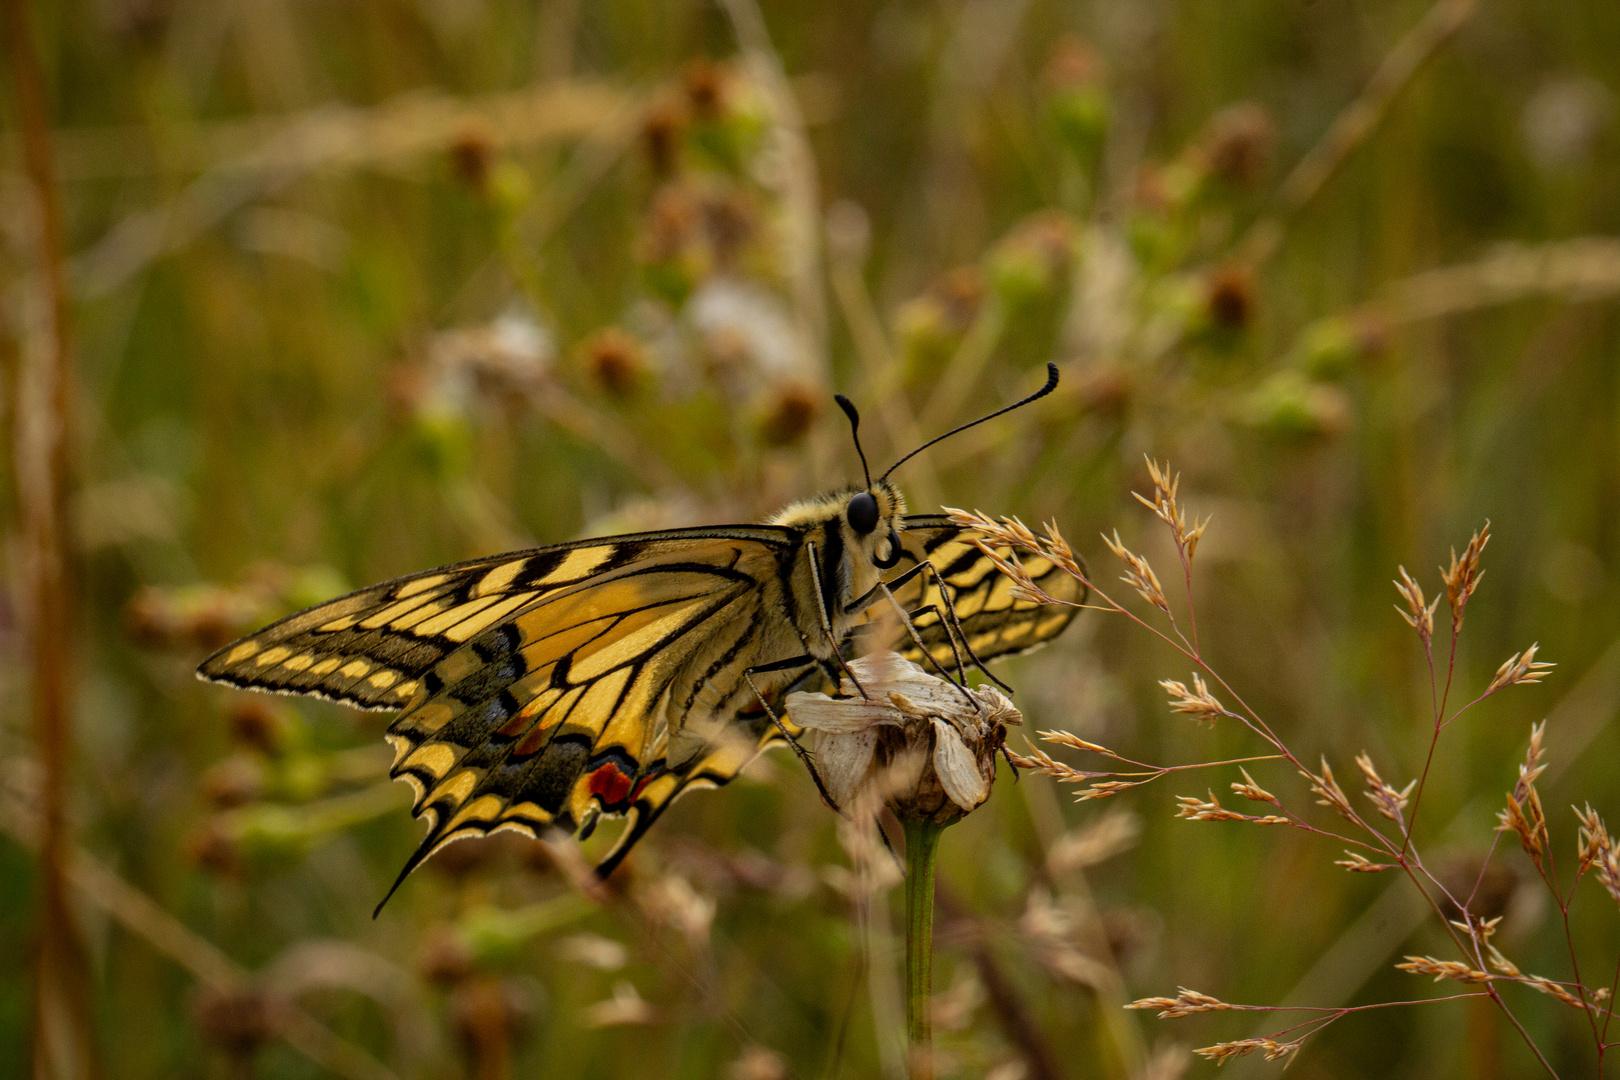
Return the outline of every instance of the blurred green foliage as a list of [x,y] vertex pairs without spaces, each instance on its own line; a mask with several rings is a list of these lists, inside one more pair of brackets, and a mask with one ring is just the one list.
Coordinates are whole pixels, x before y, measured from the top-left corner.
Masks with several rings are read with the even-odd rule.
[[[1049,358],[1065,369],[1055,400],[941,446],[897,475],[919,510],[937,503],[1058,521],[1101,570],[1110,557],[1085,538],[1114,527],[1165,570],[1174,560],[1128,491],[1145,487],[1144,453],[1184,471],[1183,503],[1215,519],[1199,552],[1199,626],[1214,663],[1311,760],[1370,751],[1392,779],[1422,768],[1429,688],[1410,630],[1389,610],[1395,566],[1430,567],[1488,517],[1496,534],[1459,661],[1459,679],[1480,686],[1505,656],[1538,639],[1557,675],[1491,702],[1446,734],[1425,806],[1430,858],[1477,867],[1532,720],[1550,715],[1554,845],[1573,851],[1572,800],[1620,818],[1620,659],[1619,248],[1529,247],[1620,233],[1620,9],[1601,0],[1482,0],[1319,188],[1290,208],[1284,180],[1428,7],[1414,0],[765,3],[760,40],[747,3],[652,2],[99,0],[38,6],[79,300],[77,829],[85,849],[256,976],[248,989],[208,990],[90,900],[86,920],[108,1076],[321,1075],[275,1035],[287,1000],[404,1077],[873,1076],[890,1069],[834,820],[788,757],[776,754],[728,790],[687,799],[657,827],[602,908],[576,899],[569,860],[512,837],[454,846],[369,917],[418,835],[402,790],[385,784],[384,719],[302,700],[253,701],[191,680],[203,652],[269,618],[373,580],[493,551],[618,530],[750,519],[855,474],[833,388],[862,401],[874,460],[1029,388]],[[1045,852],[1098,815],[1041,779],[1003,777],[991,802],[944,838],[940,1042],[953,1076],[1043,1076],[1016,1020],[1025,1017],[1059,1077],[1123,1076],[1161,1036],[1201,1045],[1253,1031],[1229,1014],[1160,1024],[1118,1004],[1185,984],[1236,1002],[1277,1003],[1321,961],[1303,992],[1322,1005],[1422,997],[1430,987],[1389,967],[1400,953],[1440,950],[1438,931],[1342,938],[1390,883],[1332,867],[1338,849],[1299,834],[1173,821],[1171,781],[1116,799],[1141,818],[1136,846],[1090,869],[1052,871]],[[1008,668],[1031,729],[1060,727],[1160,764],[1257,753],[1241,733],[1171,718],[1154,683],[1188,674],[1120,620],[1084,621],[1058,645]],[[1295,1075],[1395,1077],[1529,1076],[1534,1065],[1503,1019],[1455,1004],[1347,1019],[1307,1046]],[[30,781],[21,600],[0,597],[0,780],[25,799]],[[1504,937],[1525,969],[1567,979],[1567,958],[1516,851],[1503,859]],[[6,368],[30,346],[20,304],[36,275],[14,138],[4,145]],[[0,839],[0,970],[25,969],[32,871],[24,847]],[[1564,1076],[1591,1075],[1581,1016],[1547,998],[1511,1001]],[[0,979],[0,1077],[26,1072],[27,980]],[[1620,947],[1620,915],[1596,889],[1577,909],[1578,949],[1604,968]],[[1498,273],[1419,280],[1499,253]]]

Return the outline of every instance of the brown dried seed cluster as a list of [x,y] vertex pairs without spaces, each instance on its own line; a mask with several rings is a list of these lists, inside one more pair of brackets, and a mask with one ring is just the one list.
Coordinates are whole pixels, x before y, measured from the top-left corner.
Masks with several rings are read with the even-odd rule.
[[1180,477],[1178,473],[1171,473],[1168,464],[1161,466],[1149,457],[1147,463],[1154,490],[1152,500],[1136,492],[1131,493],[1136,499],[1151,510],[1170,527],[1175,541],[1189,560],[1193,557],[1198,543],[1207,528],[1209,518],[1195,519],[1190,527],[1185,510],[1179,507],[1176,500]]
[[1282,1044],[1270,1038],[1254,1038],[1218,1043],[1208,1047],[1195,1049],[1193,1052],[1219,1064],[1230,1058],[1242,1057],[1261,1051],[1267,1061],[1289,1058],[1296,1054],[1303,1044],[1303,1038]]
[[1352,872],[1378,872],[1398,868],[1398,864],[1374,863],[1362,855],[1350,849],[1345,849],[1346,859],[1334,861],[1334,865]]
[[1472,536],[1461,557],[1452,549],[1449,568],[1442,570],[1442,577],[1447,587],[1447,596],[1452,622],[1453,634],[1460,630],[1466,605],[1483,576],[1484,572],[1479,565],[1481,555],[1490,538],[1490,524],[1488,519],[1484,526]]
[[1534,660],[1540,643],[1536,643],[1522,653],[1515,653],[1499,667],[1483,696],[1488,696],[1510,685],[1539,683],[1547,671],[1557,665],[1550,662],[1541,662]]
[[1176,997],[1152,997],[1136,1000],[1123,1007],[1130,1010],[1158,1010],[1159,1019],[1181,1018],[1196,1013],[1231,1010],[1238,1007],[1206,994],[1180,986]]
[[1404,789],[1396,790],[1379,776],[1369,756],[1364,752],[1355,759],[1364,775],[1367,786],[1366,796],[1374,803],[1380,814],[1404,828],[1404,810],[1417,782],[1413,779]]
[[1159,684],[1171,697],[1171,710],[1176,713],[1188,715],[1197,721],[1213,724],[1219,716],[1228,715],[1222,704],[1209,690],[1200,676],[1195,673],[1192,677],[1193,685],[1191,689],[1179,681],[1161,680]]
[[1146,602],[1168,614],[1169,607],[1156,574],[1146,559],[1126,548],[1116,530],[1111,540],[1105,533],[1101,536],[1109,549],[1126,565],[1126,572],[1120,579],[1133,587]]

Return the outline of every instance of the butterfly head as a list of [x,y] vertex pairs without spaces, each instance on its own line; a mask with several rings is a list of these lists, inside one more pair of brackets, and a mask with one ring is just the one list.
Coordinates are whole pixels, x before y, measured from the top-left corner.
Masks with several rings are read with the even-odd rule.
[[845,531],[846,547],[866,552],[878,569],[889,569],[899,561],[901,552],[899,536],[905,512],[904,501],[887,479],[895,469],[921,451],[950,436],[1040,399],[1051,393],[1058,385],[1059,373],[1056,363],[1048,363],[1048,378],[1043,387],[1034,394],[929,440],[897,461],[874,482],[859,439],[859,414],[853,403],[841,393],[834,398],[849,419],[853,441],[862,466],[865,488],[834,497],[846,499],[839,527]]
[[850,493],[843,510],[840,526],[845,533],[845,544],[851,550],[859,550],[868,556],[872,564],[880,569],[891,569],[900,559],[899,531],[904,528],[903,520],[906,510],[904,498],[887,480],[880,480],[864,489]]

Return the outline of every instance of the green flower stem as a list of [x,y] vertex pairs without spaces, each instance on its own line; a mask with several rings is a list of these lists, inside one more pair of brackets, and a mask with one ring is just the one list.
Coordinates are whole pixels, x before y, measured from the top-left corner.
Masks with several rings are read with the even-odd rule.
[[908,819],[903,821],[907,868],[905,884],[906,921],[906,1010],[911,1080],[933,1080],[931,1008],[935,862],[943,827],[928,822]]

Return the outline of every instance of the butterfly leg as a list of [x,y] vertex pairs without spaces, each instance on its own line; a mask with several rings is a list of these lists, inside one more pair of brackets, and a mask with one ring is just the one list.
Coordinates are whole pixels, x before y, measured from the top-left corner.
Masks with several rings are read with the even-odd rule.
[[788,730],[763,693],[753,679],[753,674],[808,666],[816,662],[813,656],[802,656],[745,669],[742,674],[771,721],[793,750],[809,773],[825,803],[835,812],[843,815],[843,810],[831,796],[816,767],[812,756]]
[[[919,568],[926,567],[932,574],[949,619],[947,626],[947,636],[952,638],[953,652],[956,648],[955,641],[960,640],[962,646],[979,671],[1009,694],[1013,694],[1013,689],[987,669],[983,660],[976,654],[967,638],[955,610],[951,591],[935,566],[931,563],[926,562],[919,564]],[[960,654],[957,662],[961,664]]]
[[884,588],[897,589],[908,583],[930,564],[926,562],[920,562],[888,582],[881,582],[864,594],[847,605],[844,610],[846,614],[855,614],[869,607],[881,597]]
[[[906,610],[895,597],[887,585],[880,582],[879,586],[899,616],[909,635],[923,658],[932,665],[936,672],[959,691],[971,706],[977,709],[978,703],[961,683],[956,682],[925,645]],[[956,647],[953,641],[952,646],[954,652]]]
[[961,652],[957,644],[957,638],[951,631],[951,624],[945,621],[945,616],[936,605],[930,604],[908,611],[906,616],[915,622],[926,614],[933,614],[946,628],[947,641],[952,649],[958,680],[965,685],[967,676]]
[[806,546],[809,553],[809,562],[821,628],[842,671],[865,699],[870,697],[853,671],[843,657],[839,642],[833,632],[827,610],[816,547],[813,541],[807,541]]

